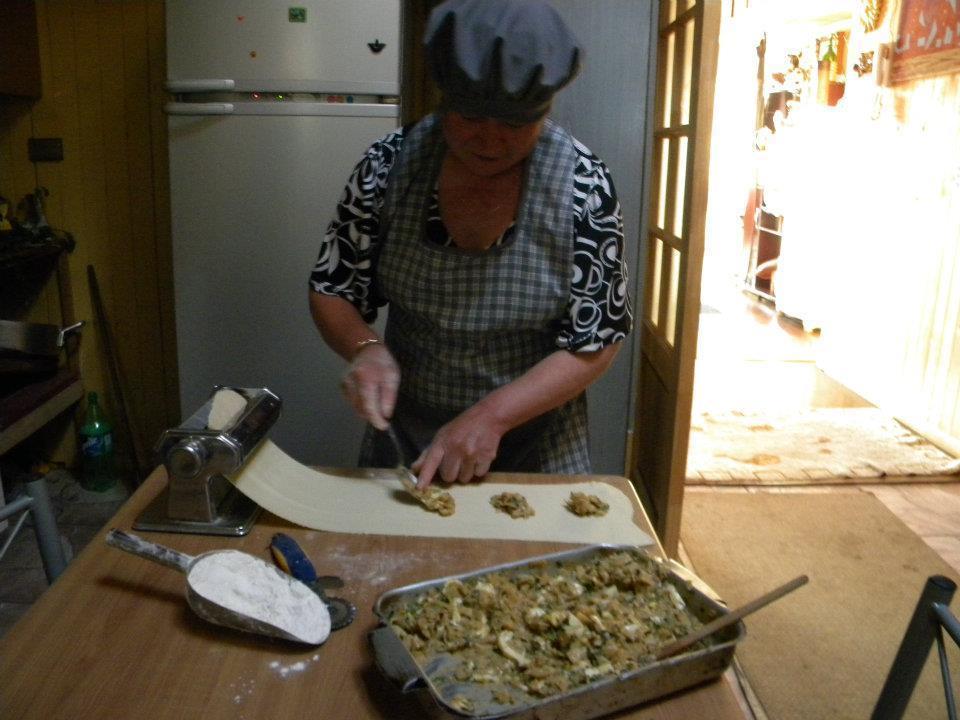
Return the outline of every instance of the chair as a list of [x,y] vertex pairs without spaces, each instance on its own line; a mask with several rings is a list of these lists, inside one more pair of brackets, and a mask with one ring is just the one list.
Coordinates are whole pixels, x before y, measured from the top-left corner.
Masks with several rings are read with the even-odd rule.
[[948,717],[953,720],[957,717],[943,633],[944,628],[956,644],[960,647],[960,623],[948,608],[957,586],[951,579],[937,575],[928,578],[905,634],[870,720],[900,720],[903,716],[934,641],[937,642]]
[[15,499],[0,508],[0,522],[10,519],[15,515],[19,516],[0,548],[0,559],[4,556],[27,518],[28,514],[32,516],[34,530],[48,583],[53,583],[66,567],[67,561],[60,538],[45,479],[43,477],[24,483],[24,495]]

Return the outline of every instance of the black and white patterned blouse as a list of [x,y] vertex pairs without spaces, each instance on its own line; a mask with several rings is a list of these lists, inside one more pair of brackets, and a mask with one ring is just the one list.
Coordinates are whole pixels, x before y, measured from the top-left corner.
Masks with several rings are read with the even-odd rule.
[[[621,211],[610,174],[603,162],[575,139],[577,158],[574,187],[574,263],[569,301],[566,313],[558,322],[557,348],[575,351],[595,351],[623,339],[632,327],[632,310],[627,288],[627,274],[623,256],[623,233]],[[388,176],[404,139],[404,129],[399,129],[374,143],[356,166],[338,203],[334,219],[329,224],[310,278],[310,285],[315,292],[342,297],[353,304],[367,322],[372,322],[385,300],[376,294],[373,283],[375,247],[379,233],[379,217]],[[440,218],[437,196],[435,191],[428,211],[427,240],[446,245],[452,243]],[[512,225],[497,242],[505,242],[512,233]]]

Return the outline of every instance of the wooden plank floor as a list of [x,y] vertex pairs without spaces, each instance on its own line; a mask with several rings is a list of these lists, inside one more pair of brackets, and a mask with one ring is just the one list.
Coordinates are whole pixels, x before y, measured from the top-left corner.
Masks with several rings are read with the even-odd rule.
[[[777,313],[766,303],[732,292],[730,297],[705,307],[701,315],[693,403],[695,412],[710,410],[801,410],[820,407],[869,407],[870,403],[827,376],[816,367],[817,335],[803,332],[801,324]],[[901,483],[888,479],[882,484],[850,484],[781,488],[762,487],[716,488],[692,486],[686,492],[846,492],[857,490],[874,494],[947,562],[960,573],[960,480],[934,483],[916,483],[905,477]]]

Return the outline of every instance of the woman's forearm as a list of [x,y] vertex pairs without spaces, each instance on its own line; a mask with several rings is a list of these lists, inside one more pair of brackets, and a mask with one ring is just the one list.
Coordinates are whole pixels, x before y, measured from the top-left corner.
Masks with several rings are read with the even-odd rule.
[[363,319],[358,310],[348,301],[342,298],[311,292],[309,301],[312,316],[326,343],[350,364],[340,384],[342,391],[359,416],[379,429],[385,429],[394,410],[400,378],[399,368],[386,346],[380,342],[372,344],[367,341],[380,339]]
[[309,295],[309,304],[312,317],[324,340],[335,352],[350,363],[364,341],[378,337],[372,328],[365,322],[357,309],[347,300],[340,297],[324,295],[310,290]]
[[548,356],[514,381],[492,392],[477,404],[474,409],[491,418],[493,422],[505,432],[563,404],[581,393],[607,370],[620,348],[621,343],[616,343],[598,351],[579,353],[559,350]]

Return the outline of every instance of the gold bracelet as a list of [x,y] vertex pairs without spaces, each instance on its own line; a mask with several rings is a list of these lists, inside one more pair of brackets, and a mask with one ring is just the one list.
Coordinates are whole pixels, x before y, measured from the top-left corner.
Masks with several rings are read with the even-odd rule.
[[362,349],[370,345],[379,344],[384,344],[382,340],[379,338],[374,337],[361,340],[356,343],[355,347],[354,358],[362,351]]

